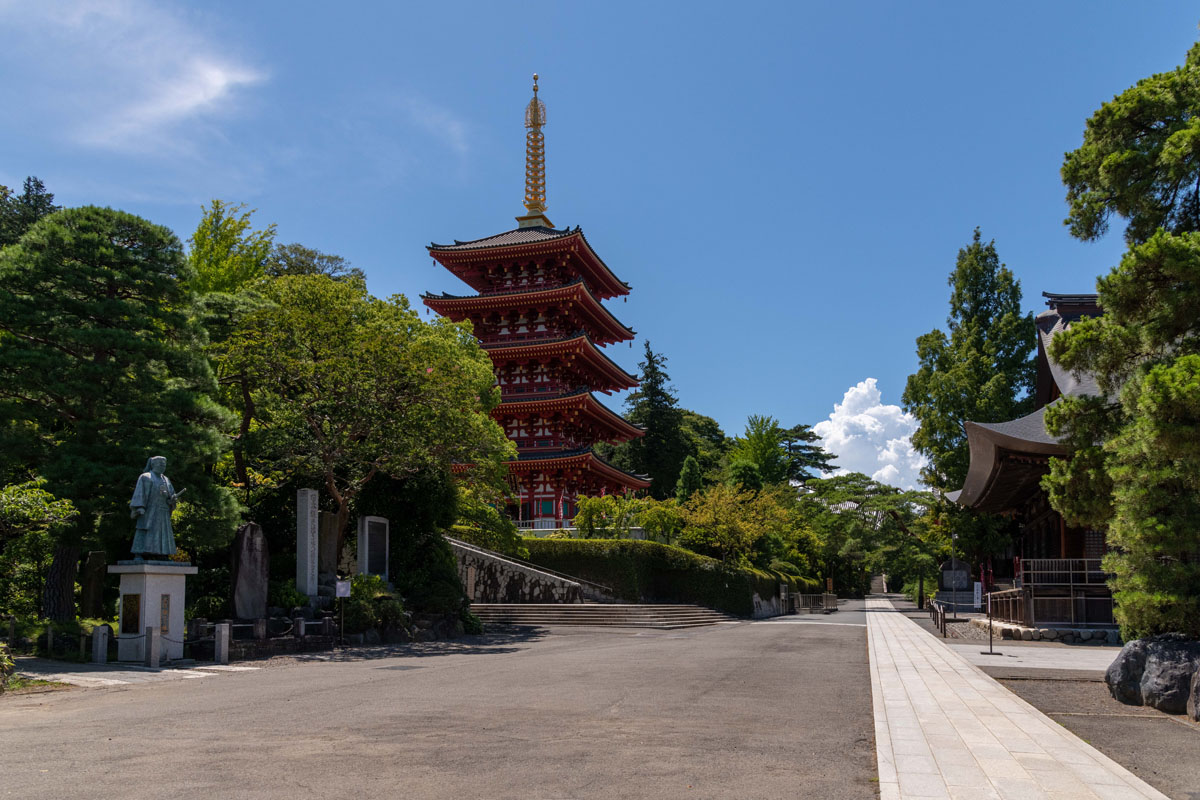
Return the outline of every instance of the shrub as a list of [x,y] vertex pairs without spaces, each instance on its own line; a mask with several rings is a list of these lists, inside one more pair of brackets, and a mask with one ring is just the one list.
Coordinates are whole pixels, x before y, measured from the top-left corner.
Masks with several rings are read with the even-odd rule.
[[294,578],[286,580],[273,580],[268,582],[268,606],[290,610],[296,607],[308,606],[309,598],[297,590]]
[[478,635],[483,633],[483,624],[479,617],[468,610],[464,609],[460,618],[463,625],[464,633],[474,635]]
[[14,670],[15,666],[14,662],[9,653],[8,646],[0,642],[0,694],[3,693],[10,677]]
[[382,630],[403,625],[406,620],[402,603],[388,591],[387,584],[378,576],[360,574],[353,577],[351,583],[351,597],[343,599],[345,616],[345,628],[347,633],[359,633],[373,628]]
[[557,540],[541,538],[526,538],[531,561],[557,571],[609,586],[619,598],[630,602],[659,601],[696,603],[738,616],[750,616],[753,611],[753,594],[765,597],[777,595],[779,583],[788,584],[789,591],[807,593],[819,591],[819,583],[815,580],[779,572],[727,565],[681,548],[656,542],[636,540],[590,539]]

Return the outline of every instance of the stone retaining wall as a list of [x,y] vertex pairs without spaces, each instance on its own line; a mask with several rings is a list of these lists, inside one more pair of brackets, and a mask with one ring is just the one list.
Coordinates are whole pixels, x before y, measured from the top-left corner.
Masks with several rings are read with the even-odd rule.
[[504,558],[500,555],[448,538],[457,559],[459,574],[464,590],[471,602],[488,603],[579,603],[583,601],[580,583]]
[[[992,621],[994,635],[1004,639],[1034,641],[1059,641],[1071,644],[1090,642],[1113,645],[1120,644],[1120,634],[1116,628],[1065,628],[1039,627],[1031,628],[997,620]],[[986,632],[988,628],[988,620],[984,618],[972,618],[970,624]]]

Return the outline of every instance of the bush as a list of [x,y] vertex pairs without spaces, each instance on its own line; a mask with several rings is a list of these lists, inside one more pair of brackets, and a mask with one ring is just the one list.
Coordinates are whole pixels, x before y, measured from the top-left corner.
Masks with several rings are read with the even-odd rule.
[[347,633],[357,633],[372,629],[384,630],[401,626],[407,621],[402,603],[388,591],[387,584],[378,576],[360,574],[353,577],[351,583],[351,597],[343,599],[345,616],[345,628]]
[[0,643],[0,694],[3,693],[10,677],[16,667],[6,644]]
[[753,611],[753,597],[755,593],[764,598],[777,595],[779,584],[787,584],[791,592],[810,593],[819,591],[819,581],[779,572],[725,565],[718,561],[675,546],[639,540],[587,539],[558,540],[542,538],[528,538],[524,541],[530,552],[530,561],[551,569],[610,587],[620,599],[631,602],[651,601],[696,603],[739,616],[750,616]]
[[294,578],[285,580],[271,580],[268,584],[268,606],[282,608],[288,611],[296,607],[308,606],[309,598],[297,590]]
[[464,633],[472,635],[478,635],[484,633],[483,624],[479,617],[468,610],[464,610],[460,618],[463,625]]

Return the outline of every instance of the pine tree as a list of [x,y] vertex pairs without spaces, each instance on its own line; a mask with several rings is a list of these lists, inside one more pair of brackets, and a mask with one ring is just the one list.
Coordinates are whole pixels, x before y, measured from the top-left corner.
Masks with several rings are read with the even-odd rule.
[[88,207],[57,212],[36,222],[16,244],[0,249],[0,418],[18,422],[0,430],[0,450],[19,448],[29,469],[47,479],[46,490],[72,503],[81,513],[59,539],[46,590],[46,613],[55,620],[74,616],[72,592],[80,547],[101,544],[112,552],[126,551],[133,534],[127,503],[134,480],[150,455],[167,455],[173,483],[189,491],[185,502],[203,510],[210,519],[202,528],[212,544],[232,534],[237,508],[228,492],[214,484],[209,468],[225,446],[221,432],[229,417],[212,399],[216,387],[203,351],[204,333],[195,320],[192,296],[184,286],[191,274],[178,240],[169,230],[117,210]]
[[924,482],[935,489],[953,490],[962,486],[970,462],[964,422],[1005,422],[1032,411],[1032,391],[1035,374],[1035,327],[1031,316],[1021,312],[1021,285],[998,259],[994,241],[983,244],[978,227],[969,246],[960,250],[948,281],[952,289],[947,333],[937,329],[916,339],[920,369],[908,378],[902,402],[921,424],[911,439],[913,446],[930,459],[922,474]]
[[626,418],[645,429],[646,435],[630,442],[615,452],[613,461],[616,465],[635,473],[648,475],[652,482],[650,493],[655,499],[664,500],[673,495],[684,459],[688,454],[688,447],[682,431],[682,414],[665,368],[667,357],[654,352],[647,340],[643,362],[639,362],[639,389],[628,396]]
[[46,190],[43,182],[35,176],[29,176],[24,181],[22,195],[13,195],[6,187],[0,186],[0,247],[13,244],[37,221],[60,209],[54,203],[54,195]]

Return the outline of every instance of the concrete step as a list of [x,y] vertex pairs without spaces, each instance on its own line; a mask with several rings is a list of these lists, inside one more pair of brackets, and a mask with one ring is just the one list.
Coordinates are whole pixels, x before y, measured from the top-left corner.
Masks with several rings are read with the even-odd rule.
[[484,623],[505,624],[578,625],[642,627],[667,629],[708,625],[735,621],[734,618],[700,606],[677,604],[667,605],[641,604],[485,604],[475,603],[470,608]]

